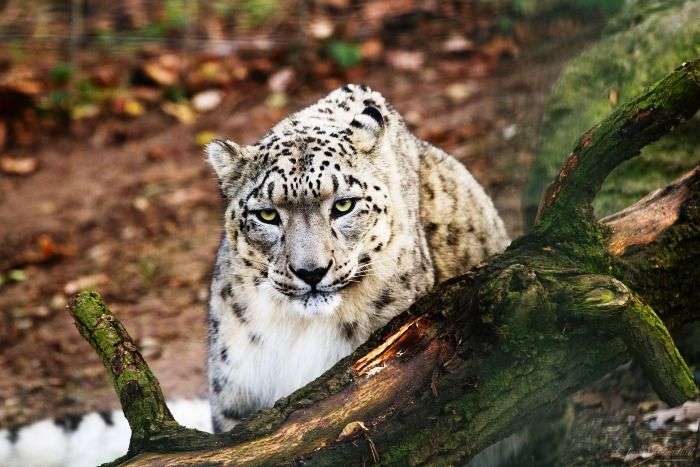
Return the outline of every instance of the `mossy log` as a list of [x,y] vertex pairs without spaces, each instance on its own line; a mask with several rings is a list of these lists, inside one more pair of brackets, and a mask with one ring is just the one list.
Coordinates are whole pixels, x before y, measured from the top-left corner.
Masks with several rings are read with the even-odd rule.
[[[94,292],[78,296],[71,309],[80,329],[104,359],[134,433],[129,454],[115,463],[127,465],[277,465],[302,461],[306,465],[358,465],[369,463],[400,465],[462,463],[486,447],[520,429],[550,405],[632,358],[639,362],[661,399],[674,406],[697,394],[697,388],[667,329],[700,319],[699,269],[695,267],[700,257],[700,168],[616,215],[596,222],[591,204],[606,176],[620,163],[637,155],[640,149],[694,114],[700,106],[700,61],[686,63],[583,135],[540,204],[539,221],[529,234],[514,241],[504,253],[464,275],[444,282],[318,379],[219,436],[179,428],[167,410],[156,381],[125,332]],[[115,356],[127,363],[114,365]]]

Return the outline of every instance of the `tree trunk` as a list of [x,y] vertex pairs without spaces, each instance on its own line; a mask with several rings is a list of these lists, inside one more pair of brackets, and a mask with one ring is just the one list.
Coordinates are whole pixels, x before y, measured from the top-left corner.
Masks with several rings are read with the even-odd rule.
[[606,176],[620,163],[637,155],[640,149],[695,113],[700,105],[700,61],[683,65],[583,135],[542,200],[535,227],[489,263],[443,283],[315,381],[219,436],[179,427],[166,408],[160,388],[122,326],[106,309],[96,293],[83,293],[74,300],[71,310],[81,331],[100,354],[112,378],[133,433],[129,454],[116,462],[131,465],[272,465],[303,460],[305,465],[416,464],[453,464],[464,462],[484,448],[524,426],[550,404],[592,382],[632,357],[640,363],[661,399],[674,406],[697,394],[696,384],[667,331],[700,317],[697,261],[700,257],[700,172],[698,168],[665,189],[652,194],[635,205],[598,223],[593,217],[592,202]]

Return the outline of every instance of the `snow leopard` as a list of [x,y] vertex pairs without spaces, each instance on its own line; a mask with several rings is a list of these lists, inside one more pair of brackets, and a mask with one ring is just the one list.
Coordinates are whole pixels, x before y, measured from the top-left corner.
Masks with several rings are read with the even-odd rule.
[[381,94],[363,85],[348,84],[278,123],[255,144],[243,146],[229,140],[217,140],[207,145],[206,156],[216,175],[224,204],[223,233],[216,257],[210,291],[209,312],[208,374],[213,427],[216,432],[228,431],[240,420],[304,386],[351,352],[378,329],[441,281],[464,272],[506,247],[509,242],[504,225],[489,196],[459,161],[410,132],[400,114]]
[[[253,145],[243,146],[226,139],[209,143],[205,154],[216,176],[224,204],[223,232],[213,268],[208,313],[208,354],[209,404],[201,400],[167,402],[179,423],[199,430],[221,432],[231,429],[236,422],[310,382],[365,341],[367,337],[440,282],[461,273],[506,248],[509,242],[504,226],[489,196],[458,160],[412,134],[399,114],[380,94],[365,86],[350,84],[336,90],[309,107],[284,119]],[[92,466],[115,459],[127,451],[130,429],[120,410],[38,421],[28,426],[0,430],[0,466],[7,467]]]

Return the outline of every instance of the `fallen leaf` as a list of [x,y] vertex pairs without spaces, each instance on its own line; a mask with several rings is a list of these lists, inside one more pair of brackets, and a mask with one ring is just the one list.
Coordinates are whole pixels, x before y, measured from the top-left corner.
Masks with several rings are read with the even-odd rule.
[[477,92],[478,86],[473,82],[468,82],[466,83],[455,83],[450,85],[446,88],[445,93],[450,100],[454,103],[462,103]]
[[182,60],[173,54],[164,54],[146,63],[142,66],[142,70],[145,75],[158,84],[165,87],[175,85],[179,79],[179,72],[183,65]]
[[0,159],[0,171],[6,174],[11,175],[25,176],[33,173],[37,170],[39,165],[37,159],[29,157],[17,157],[5,156]]
[[4,121],[0,120],[0,151],[5,147],[7,140],[7,125]]
[[360,51],[363,58],[367,60],[378,60],[381,56],[384,50],[384,47],[382,43],[379,39],[370,39],[360,44]]
[[470,52],[474,50],[474,43],[463,36],[455,34],[449,37],[443,44],[443,51],[454,54]]
[[285,93],[279,92],[274,92],[269,95],[265,102],[267,106],[273,109],[279,109],[284,107],[288,104],[288,99]]
[[79,120],[91,118],[97,116],[100,112],[100,107],[94,104],[81,104],[83,105],[78,105],[72,108],[70,113],[73,120]]
[[277,92],[279,93],[287,91],[294,79],[295,75],[294,70],[290,67],[285,67],[271,75],[268,81],[268,88],[273,92]]
[[418,51],[398,50],[387,52],[387,62],[393,67],[400,70],[409,71],[417,71],[421,69],[425,60],[424,54]]
[[183,102],[165,102],[162,106],[162,110],[168,115],[174,118],[180,122],[185,124],[189,124],[193,123],[196,119],[196,114],[194,110],[189,103]]
[[637,406],[638,410],[642,413],[646,413],[659,408],[660,402],[661,401],[656,400],[654,401],[646,401],[640,402]]
[[323,17],[313,18],[309,24],[309,30],[313,38],[320,40],[327,39],[333,34],[334,30],[334,26],[332,22],[327,18]]
[[217,134],[211,131],[201,131],[196,134],[195,138],[195,142],[198,146],[203,147],[212,141],[217,138]]
[[154,146],[149,148],[146,152],[146,158],[151,161],[159,161],[167,159],[168,151],[162,146]]
[[487,43],[480,49],[488,56],[497,59],[503,57],[515,57],[519,54],[519,49],[511,37],[497,36]]
[[67,283],[64,287],[64,293],[67,295],[72,295],[79,291],[89,289],[109,283],[109,279],[104,273],[99,273],[97,274],[83,276]]
[[156,359],[160,357],[162,353],[162,347],[160,341],[154,337],[146,336],[139,341],[138,346],[141,353],[144,358],[149,359]]
[[223,98],[223,94],[220,90],[212,89],[197,93],[192,98],[192,107],[199,112],[208,112],[219,106]]
[[347,424],[343,429],[337,439],[338,442],[347,440],[355,438],[369,430],[362,421],[354,421]]

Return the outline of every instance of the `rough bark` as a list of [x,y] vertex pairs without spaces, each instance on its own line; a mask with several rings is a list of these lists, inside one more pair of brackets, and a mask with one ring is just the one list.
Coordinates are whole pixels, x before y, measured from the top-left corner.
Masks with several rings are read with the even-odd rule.
[[[229,433],[218,436],[175,429],[155,380],[121,328],[95,295],[81,295],[71,309],[83,333],[102,356],[135,434],[128,456],[118,461],[127,465],[273,465],[302,460],[310,465],[358,465],[368,462],[397,465],[460,463],[528,423],[550,404],[597,379],[633,356],[641,365],[661,398],[674,406],[697,394],[696,386],[666,327],[700,319],[697,262],[700,250],[700,169],[630,208],[600,222],[595,221],[591,204],[606,175],[619,163],[636,155],[640,149],[695,113],[700,105],[700,62],[687,63],[583,135],[541,203],[538,222],[529,234],[514,241],[504,253],[465,275],[446,281],[371,337],[368,342],[315,381],[245,421]],[[125,350],[133,366],[113,365],[112,358]]]

